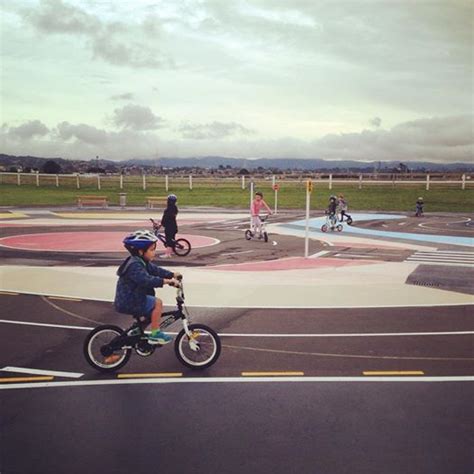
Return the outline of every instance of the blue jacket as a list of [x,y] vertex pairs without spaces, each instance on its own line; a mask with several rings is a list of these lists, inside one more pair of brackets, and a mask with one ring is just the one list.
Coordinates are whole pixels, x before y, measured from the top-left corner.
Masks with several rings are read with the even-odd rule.
[[147,262],[138,256],[129,256],[120,266],[117,272],[119,279],[117,283],[114,305],[118,312],[133,315],[144,315],[146,306],[146,295],[155,296],[154,288],[163,286],[163,278],[169,279],[173,277],[173,273],[157,266],[151,262]]

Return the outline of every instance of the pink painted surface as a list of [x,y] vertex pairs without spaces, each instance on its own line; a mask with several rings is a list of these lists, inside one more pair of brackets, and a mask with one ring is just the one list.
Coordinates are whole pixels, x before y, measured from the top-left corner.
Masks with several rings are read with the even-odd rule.
[[333,268],[349,266],[355,266],[368,265],[382,262],[376,261],[358,261],[346,259],[332,258],[313,258],[306,259],[302,257],[292,257],[283,259],[267,261],[253,262],[238,264],[221,265],[209,267],[205,267],[212,270],[235,271],[266,271],[289,270],[321,268]]
[[[29,234],[5,237],[0,239],[0,246],[17,249],[36,251],[79,252],[126,252],[123,246],[122,241],[127,232],[95,232],[69,232],[47,233]],[[182,237],[190,241],[192,247],[195,248],[205,247],[217,244],[219,240],[209,237],[197,235],[178,234],[178,238]],[[162,244],[158,241],[158,250]]]

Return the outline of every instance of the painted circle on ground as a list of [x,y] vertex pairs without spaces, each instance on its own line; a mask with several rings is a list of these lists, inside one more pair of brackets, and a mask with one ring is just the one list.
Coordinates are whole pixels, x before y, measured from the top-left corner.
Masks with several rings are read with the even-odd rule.
[[[102,253],[107,252],[126,252],[123,246],[122,242],[127,232],[52,232],[48,233],[27,234],[5,237],[0,239],[0,246],[13,249],[35,251],[76,252],[98,252]],[[192,248],[199,248],[211,246],[220,243],[218,239],[206,236],[185,234],[178,234],[176,238],[184,238],[190,241]],[[158,242],[157,250],[161,250],[161,243]]]

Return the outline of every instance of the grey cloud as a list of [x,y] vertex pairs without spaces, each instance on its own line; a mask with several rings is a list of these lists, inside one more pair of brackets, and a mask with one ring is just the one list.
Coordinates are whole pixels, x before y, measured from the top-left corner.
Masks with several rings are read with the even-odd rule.
[[200,140],[209,139],[220,139],[235,135],[250,135],[256,133],[254,131],[234,122],[225,123],[216,121],[206,124],[196,124],[184,123],[176,130],[181,133],[182,137],[188,139]]
[[123,100],[133,100],[134,96],[133,93],[128,92],[128,93],[113,95],[110,98],[110,100],[118,101]]
[[120,109],[115,109],[112,121],[116,126],[138,131],[157,129],[164,126],[164,120],[160,117],[154,114],[152,110],[148,107],[141,106],[139,105],[129,104]]
[[67,141],[74,137],[79,141],[95,145],[100,145],[106,143],[108,139],[108,135],[106,131],[86,124],[81,124],[73,125],[66,121],[61,123],[57,127],[58,135],[62,140]]
[[100,27],[100,23],[97,19],[80,9],[66,3],[61,0],[41,0],[37,8],[30,8],[24,11],[25,18],[37,29],[45,33],[64,33],[69,34],[86,33],[93,33],[96,28]]
[[380,117],[373,117],[369,122],[370,125],[377,128],[381,126],[382,121]]
[[[26,22],[42,33],[52,34],[75,35],[83,38],[87,47],[91,50],[94,59],[100,59],[116,66],[123,66],[145,68],[171,68],[175,66],[171,58],[162,53],[158,47],[156,35],[151,39],[148,24],[133,24],[115,21],[106,22],[93,15],[89,14],[85,9],[67,3],[61,0],[41,0],[37,7],[22,11],[22,15]],[[153,31],[157,31],[157,25]]]
[[48,127],[38,120],[33,120],[25,123],[17,127],[12,127],[8,129],[8,134],[11,136],[21,140],[28,140],[36,136],[39,137],[43,137],[49,133]]

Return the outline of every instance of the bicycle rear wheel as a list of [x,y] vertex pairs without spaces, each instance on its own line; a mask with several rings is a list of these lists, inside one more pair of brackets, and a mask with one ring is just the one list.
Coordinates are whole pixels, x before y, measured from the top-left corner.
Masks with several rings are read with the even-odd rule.
[[183,238],[181,238],[176,240],[174,245],[173,248],[173,252],[178,256],[182,256],[180,257],[186,256],[190,253],[191,249],[191,245],[189,241]]
[[183,328],[175,339],[175,352],[178,359],[183,365],[192,369],[204,369],[214,364],[220,356],[221,348],[220,338],[215,331],[207,326],[200,324],[192,324],[188,326],[192,334],[190,339]]
[[[125,339],[126,334],[120,327],[112,325],[104,325],[96,328],[89,333],[84,342],[83,349],[84,356],[88,363],[95,369],[104,373],[116,371],[125,365],[131,357],[131,348],[124,348],[121,339]],[[109,356],[116,356],[112,360],[106,361]]]

